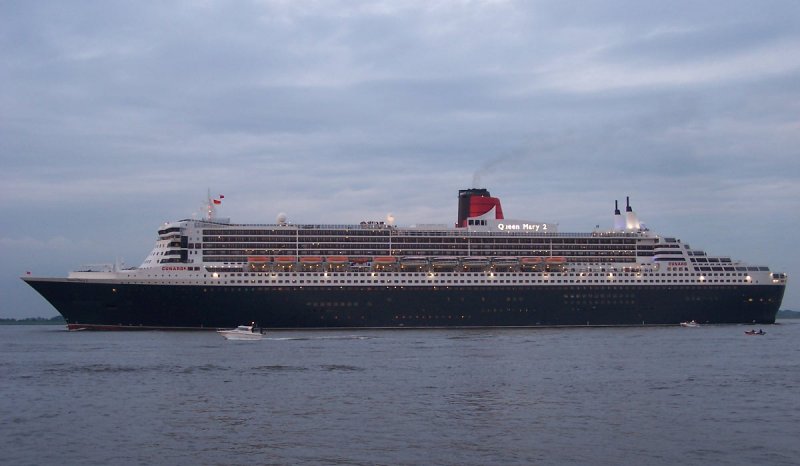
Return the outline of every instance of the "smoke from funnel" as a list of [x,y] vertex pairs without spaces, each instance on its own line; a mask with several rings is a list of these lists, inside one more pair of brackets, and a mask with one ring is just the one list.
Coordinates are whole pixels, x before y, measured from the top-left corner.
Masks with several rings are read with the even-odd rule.
[[569,143],[572,138],[568,135],[564,137],[556,137],[544,135],[537,135],[535,140],[530,141],[519,147],[485,161],[474,173],[473,178],[473,187],[477,188],[481,187],[481,178],[485,175],[491,174],[496,170],[498,166],[511,162],[517,162],[540,157],[546,154],[551,154],[564,145]]
[[473,177],[472,187],[477,188],[481,187],[481,176],[493,173],[497,167],[506,162],[512,161],[514,159],[524,155],[524,151],[520,149],[511,152],[507,154],[495,157],[485,162],[479,169],[474,172]]

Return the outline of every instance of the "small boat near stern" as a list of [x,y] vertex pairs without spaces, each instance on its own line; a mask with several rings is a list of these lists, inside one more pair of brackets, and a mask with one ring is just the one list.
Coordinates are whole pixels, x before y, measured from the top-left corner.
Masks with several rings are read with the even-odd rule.
[[261,332],[256,332],[253,325],[241,325],[234,329],[224,330],[217,330],[217,332],[227,340],[253,341],[260,340],[264,337]]

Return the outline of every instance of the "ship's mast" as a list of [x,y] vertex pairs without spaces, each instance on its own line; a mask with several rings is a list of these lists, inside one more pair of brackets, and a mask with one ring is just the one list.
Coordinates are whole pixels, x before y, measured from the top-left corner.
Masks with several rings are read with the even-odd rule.
[[211,221],[215,220],[215,204],[210,194],[210,187],[207,194],[206,209],[206,220]]

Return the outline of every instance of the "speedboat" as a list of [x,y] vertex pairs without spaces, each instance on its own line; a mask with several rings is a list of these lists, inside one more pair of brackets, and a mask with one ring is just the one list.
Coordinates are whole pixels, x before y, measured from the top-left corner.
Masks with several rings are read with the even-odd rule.
[[701,325],[694,320],[690,320],[692,321],[685,322],[681,322],[680,325],[683,327],[692,327],[692,328],[701,326]]
[[256,332],[253,325],[241,325],[236,328],[228,330],[217,330],[218,333],[228,340],[243,340],[247,341],[260,340],[264,337],[260,332]]
[[756,329],[753,329],[743,332],[747,335],[763,335],[767,333],[762,330],[763,329],[754,330]]

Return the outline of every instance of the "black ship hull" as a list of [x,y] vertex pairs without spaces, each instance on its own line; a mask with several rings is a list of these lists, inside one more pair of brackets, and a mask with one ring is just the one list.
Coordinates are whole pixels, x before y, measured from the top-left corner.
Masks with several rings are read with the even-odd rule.
[[690,320],[702,323],[773,324],[785,290],[785,285],[655,286],[611,285],[581,286],[446,287],[273,287],[133,284],[88,282],[75,280],[25,278],[26,282],[48,300],[65,318],[70,329],[206,329],[227,328],[252,322],[264,328],[283,329],[314,328],[400,328],[670,325]]

